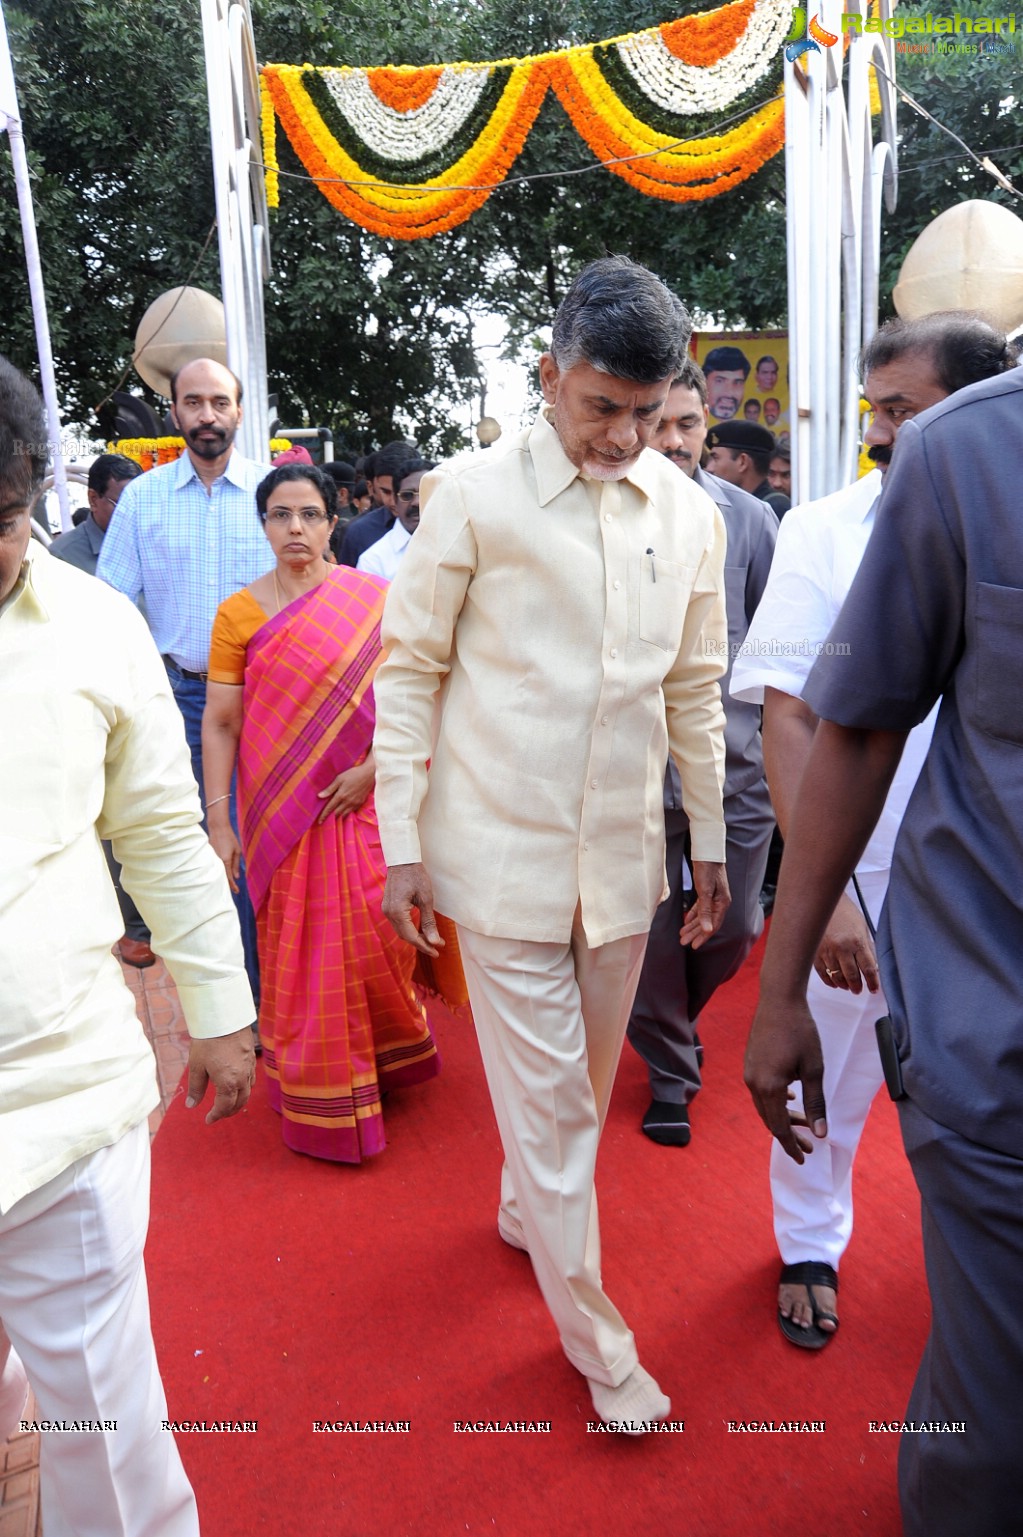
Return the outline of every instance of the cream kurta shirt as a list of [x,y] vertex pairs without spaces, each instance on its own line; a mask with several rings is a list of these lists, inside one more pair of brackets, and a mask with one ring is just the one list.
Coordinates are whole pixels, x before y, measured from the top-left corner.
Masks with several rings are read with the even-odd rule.
[[201,829],[198,797],[182,725],[159,655],[139,612],[103,584],[31,545],[19,584],[0,613],[0,1213],[85,1155],[117,1141],[159,1103],[154,1060],[112,948],[124,928],[99,839],[111,838],[125,883],[153,931],[153,944],[174,975],[189,1031],[198,1038],[226,1035],[251,1023],[255,1013],[243,966],[239,929],[224,872]]
[[581,476],[543,415],[501,455],[464,456],[423,477],[422,519],[388,595],[382,628],[387,657],[376,674],[376,809],[388,865],[425,861],[439,910],[466,927],[486,935],[565,943],[578,905],[590,947],[645,931],[665,894],[662,786],[668,748],[679,767],[696,860],[723,861],[725,845],[722,805],[724,719],[718,683],[728,650],[723,594],[724,524],[714,502],[662,456],[646,449],[623,481],[603,483]]

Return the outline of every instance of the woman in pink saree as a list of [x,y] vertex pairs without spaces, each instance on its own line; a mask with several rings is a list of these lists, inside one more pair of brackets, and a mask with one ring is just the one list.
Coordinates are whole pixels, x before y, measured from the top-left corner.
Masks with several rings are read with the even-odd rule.
[[381,1093],[435,1076],[440,1065],[421,1001],[411,981],[416,953],[398,939],[380,910],[386,872],[373,807],[373,675],[380,658],[379,630],[386,582],[324,561],[337,512],[334,483],[318,469],[288,464],[272,471],[256,491],[257,508],[278,561],[275,569],[220,605],[213,629],[203,740],[209,834],[234,886],[242,853],[227,816],[231,775],[237,765],[239,817],[249,887],[256,912],[262,987],[259,1027],[271,1103],[281,1115],[284,1141],[292,1149],[325,1159],[355,1163],[385,1147]]

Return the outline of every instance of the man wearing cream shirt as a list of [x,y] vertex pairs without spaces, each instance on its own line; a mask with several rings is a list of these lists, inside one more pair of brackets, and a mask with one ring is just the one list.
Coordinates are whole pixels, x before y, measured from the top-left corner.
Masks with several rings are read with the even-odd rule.
[[[433,904],[455,921],[483,1059],[505,1155],[498,1228],[505,1241],[528,1252],[569,1361],[586,1377],[598,1416],[638,1431],[670,1413],[670,1402],[639,1363],[632,1333],[602,1287],[594,1173],[597,1148],[653,913],[665,893],[662,772],[669,747],[679,769],[691,826],[697,903],[679,937],[698,946],[719,926],[728,902],[722,803],[724,721],[718,684],[728,655],[722,576],[726,532],[711,499],[647,446],[687,351],[691,324],[681,304],[652,274],[621,257],[591,263],[577,278],[555,317],[552,347],[539,366],[546,410],[501,456],[470,456],[441,467],[423,480],[423,519],[390,591],[382,630],[387,656],[376,676],[376,806],[389,873],[383,908],[404,938],[435,955]],[[421,934],[411,925],[411,907],[421,911]]]
[[159,1101],[152,1056],[111,948],[123,927],[100,841],[110,839],[130,889],[176,982],[190,1034],[188,1101],[192,1109],[214,1083],[209,1123],[236,1112],[247,1101],[253,1077],[252,1000],[243,967],[238,923],[222,869],[200,827],[199,803],[181,722],[161,661],[142,618],[126,599],[30,543],[30,521],[46,467],[47,434],[39,395],[4,358],[0,361],[0,1136],[0,1442],[24,1413],[26,1369],[44,1419],[58,1427],[42,1435],[41,1502],[46,1537],[198,1537],[195,1501],[170,1434],[161,1428],[167,1412],[151,1337],[142,1253],[148,1220],[149,1168],[148,1114]]

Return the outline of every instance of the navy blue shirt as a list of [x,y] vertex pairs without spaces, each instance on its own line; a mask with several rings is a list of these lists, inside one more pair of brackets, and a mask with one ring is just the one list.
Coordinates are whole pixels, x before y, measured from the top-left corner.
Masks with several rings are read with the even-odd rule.
[[347,526],[341,548],[340,563],[355,567],[361,554],[386,534],[395,522],[395,515],[381,505],[370,509]]
[[846,644],[817,659],[803,697],[821,717],[852,727],[908,732],[942,698],[932,744],[909,802],[895,848],[889,893],[879,933],[878,953],[908,1094],[928,1116],[963,1136],[1018,1158],[1023,1156],[1023,497],[1023,369],[1018,368],[954,394],[902,427],[863,562],[828,640]]

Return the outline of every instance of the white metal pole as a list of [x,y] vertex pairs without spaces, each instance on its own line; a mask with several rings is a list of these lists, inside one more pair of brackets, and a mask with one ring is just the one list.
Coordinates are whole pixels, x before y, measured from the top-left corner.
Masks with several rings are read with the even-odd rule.
[[58,498],[62,528],[67,531],[72,526],[65,465],[62,450],[62,427],[57,395],[43,279],[31,193],[30,180],[3,6],[0,0],[0,132],[6,130],[10,145],[20,213],[43,396],[51,438],[54,487]]

